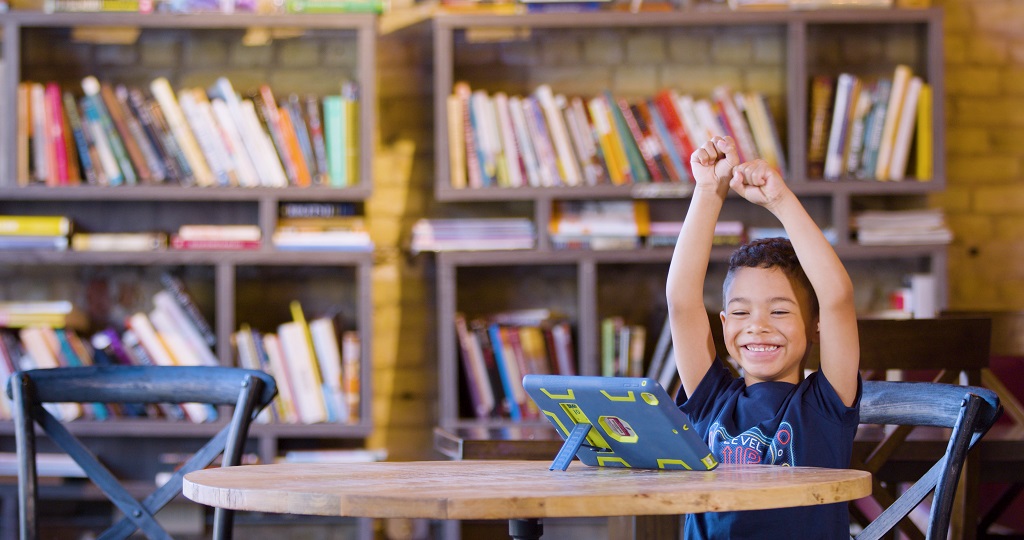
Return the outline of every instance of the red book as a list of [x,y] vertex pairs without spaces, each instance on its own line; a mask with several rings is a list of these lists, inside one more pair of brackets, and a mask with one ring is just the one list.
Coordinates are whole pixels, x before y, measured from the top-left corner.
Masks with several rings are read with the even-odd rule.
[[669,132],[671,141],[685,166],[689,177],[693,178],[689,163],[690,156],[696,148],[695,143],[688,136],[671,94],[668,90],[663,90],[654,97],[654,103],[658,108]]
[[177,235],[173,235],[171,241],[171,246],[173,249],[186,250],[257,250],[261,247],[261,240],[205,239],[182,239]]
[[647,169],[650,175],[652,181],[661,182],[666,180],[659,169],[654,156],[651,150],[645,142],[644,137],[639,127],[638,123],[628,102],[623,98],[617,98],[616,102],[625,120],[625,122]]
[[50,160],[46,182],[47,186],[66,185],[68,182],[68,159],[66,143],[64,136],[64,118],[61,92],[56,82],[50,82],[45,85],[45,94],[47,133],[47,156]]

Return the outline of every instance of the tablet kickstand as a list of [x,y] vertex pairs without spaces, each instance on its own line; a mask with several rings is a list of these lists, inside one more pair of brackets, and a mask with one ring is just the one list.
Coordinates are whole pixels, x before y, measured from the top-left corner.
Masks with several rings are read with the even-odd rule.
[[582,445],[587,435],[592,427],[591,423],[578,423],[573,429],[560,449],[549,469],[550,470],[566,470],[579,449]]

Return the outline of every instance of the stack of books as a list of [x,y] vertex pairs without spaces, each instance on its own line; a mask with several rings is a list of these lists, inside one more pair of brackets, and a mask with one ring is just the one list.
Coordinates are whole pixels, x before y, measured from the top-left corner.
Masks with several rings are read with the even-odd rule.
[[185,250],[260,250],[262,232],[258,225],[243,225],[186,224],[180,226],[176,234],[172,235],[171,245],[174,249]]
[[69,236],[72,230],[72,221],[65,216],[0,215],[0,250],[35,250],[62,251],[67,249],[69,244]]
[[467,250],[471,251],[482,250],[502,250],[531,249],[535,247],[536,241],[535,229],[532,221],[525,218],[497,218],[431,219],[423,218],[414,223],[412,234],[411,253]]
[[558,249],[631,249],[640,246],[643,238],[650,234],[649,208],[646,201],[630,201],[626,200],[606,201],[555,201],[549,225],[549,233],[553,246]]
[[855,215],[854,220],[858,243],[865,245],[918,245],[949,244],[953,238],[952,232],[945,223],[944,212],[940,209],[926,209],[920,210],[886,211],[866,211]]

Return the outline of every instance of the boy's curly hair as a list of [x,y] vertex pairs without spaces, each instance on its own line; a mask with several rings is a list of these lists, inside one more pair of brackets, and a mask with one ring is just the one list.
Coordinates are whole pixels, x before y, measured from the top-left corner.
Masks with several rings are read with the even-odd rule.
[[780,269],[791,279],[802,286],[807,293],[811,304],[811,315],[816,318],[818,314],[818,302],[814,290],[801,265],[794,249],[789,239],[780,237],[753,240],[742,245],[734,251],[729,260],[727,273],[723,285],[723,302],[727,298],[727,294],[731,286],[737,270],[744,267],[751,268]]

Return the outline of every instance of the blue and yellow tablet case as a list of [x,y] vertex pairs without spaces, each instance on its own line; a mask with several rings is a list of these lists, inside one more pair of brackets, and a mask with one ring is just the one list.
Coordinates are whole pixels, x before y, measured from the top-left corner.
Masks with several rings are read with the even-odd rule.
[[524,388],[565,442],[551,468],[565,470],[575,454],[585,465],[666,470],[712,470],[718,465],[705,442],[694,431],[689,420],[655,379],[646,378],[552,375],[529,375],[523,378]]

